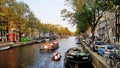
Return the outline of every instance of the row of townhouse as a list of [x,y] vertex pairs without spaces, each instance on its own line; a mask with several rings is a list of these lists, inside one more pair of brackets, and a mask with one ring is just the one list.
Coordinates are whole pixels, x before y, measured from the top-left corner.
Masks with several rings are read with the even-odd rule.
[[0,42],[6,42],[10,41],[13,42],[19,41],[19,37],[20,39],[19,34],[19,27],[14,23],[17,23],[13,21],[4,16],[0,15]]
[[119,13],[107,12],[106,12],[104,16],[103,16],[99,22],[99,24],[98,24],[96,29],[95,32],[97,35],[98,33],[98,36],[101,40],[112,44],[116,44],[119,45],[120,43],[120,17]]
[[[32,29],[32,31],[30,27],[29,29],[28,27],[29,31],[30,29],[31,31],[31,32],[27,34],[28,33],[20,33],[20,29],[23,28],[24,28],[24,26],[18,25],[16,23],[17,21],[8,20],[5,16],[0,15],[0,43],[3,42],[9,42],[7,41],[12,42],[19,42],[20,40],[20,38],[25,38],[26,37],[31,39],[42,38],[51,38],[57,36],[58,36],[58,34],[53,32],[52,30],[51,32],[49,31],[46,32],[45,30],[40,30],[33,28]],[[63,27],[59,25],[55,25],[58,26],[56,27],[63,28]]]
[[[95,37],[100,39],[101,40],[106,42],[109,43],[118,45],[118,46],[120,50],[120,9],[119,11],[120,7],[120,0],[114,0],[115,8],[115,12],[106,12],[100,20],[98,24],[95,29]],[[87,36],[88,34],[90,38],[92,36],[91,29],[90,27],[86,32]]]
[[[42,32],[34,28],[32,28],[34,31],[28,35],[26,33],[22,33],[20,34],[19,28],[22,27],[23,29],[23,26],[20,26],[16,25],[16,22],[11,20],[9,20],[5,17],[0,15],[0,43],[3,42],[9,42],[7,41],[11,42],[15,42],[20,41],[20,38],[25,37],[28,37],[32,39],[34,38],[45,37],[53,37],[51,36],[56,35],[51,32],[45,32],[45,34],[43,30]],[[21,34],[21,37],[20,36]]]

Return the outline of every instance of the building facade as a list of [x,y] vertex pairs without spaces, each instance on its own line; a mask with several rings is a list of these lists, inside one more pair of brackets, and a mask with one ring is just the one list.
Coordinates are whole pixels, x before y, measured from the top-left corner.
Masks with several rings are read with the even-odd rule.
[[0,15],[0,42],[9,42],[7,41],[12,42],[16,42],[19,38],[19,34],[17,24],[16,26],[15,22],[12,21],[7,19],[6,17]]
[[117,12],[117,14],[114,12],[106,12],[105,14],[99,22],[99,24],[97,26],[96,31],[98,34],[100,39],[103,41],[113,44],[120,43],[120,32],[119,34],[120,30],[120,16]]

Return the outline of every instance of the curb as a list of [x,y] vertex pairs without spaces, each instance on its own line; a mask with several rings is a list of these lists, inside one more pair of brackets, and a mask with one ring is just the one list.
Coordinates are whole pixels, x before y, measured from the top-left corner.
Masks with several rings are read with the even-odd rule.
[[1,48],[3,45],[3,47],[6,46],[10,46],[10,48],[21,46],[31,44],[35,43],[35,41],[30,41],[26,42],[23,42],[11,43],[12,42],[8,43],[0,44]]

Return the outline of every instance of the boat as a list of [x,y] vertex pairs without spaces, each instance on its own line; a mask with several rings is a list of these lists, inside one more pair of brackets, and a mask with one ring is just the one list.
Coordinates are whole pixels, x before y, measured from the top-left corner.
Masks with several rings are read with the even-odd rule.
[[57,40],[55,40],[51,43],[53,44],[55,49],[57,49],[59,46],[59,44]]
[[52,59],[53,61],[57,61],[61,59],[61,56],[59,52],[55,52],[53,56],[52,55]]
[[8,46],[0,46],[0,51],[3,50],[9,49],[11,47],[7,45]]
[[[78,65],[78,66],[82,64],[88,64],[92,62],[92,57],[90,53],[85,50],[81,47],[73,47],[69,48],[65,53],[64,58],[64,68],[80,68],[78,67],[70,67],[72,66],[76,65],[74,66]],[[89,68],[89,67],[88,66],[88,68]],[[90,66],[90,68],[91,68],[91,67]]]
[[40,47],[40,52],[50,52],[54,51],[55,48],[53,44],[51,43],[44,43],[46,44],[42,44]]

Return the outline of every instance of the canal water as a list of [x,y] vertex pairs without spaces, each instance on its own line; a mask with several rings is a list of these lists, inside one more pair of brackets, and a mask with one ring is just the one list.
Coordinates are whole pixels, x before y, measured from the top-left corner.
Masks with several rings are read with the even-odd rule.
[[[71,47],[81,46],[79,45],[81,44],[77,45],[76,42],[75,37],[70,37],[68,38],[60,39],[58,40],[59,44],[59,47],[56,51],[61,53],[62,57],[60,61],[52,61],[51,58],[53,54],[53,52],[51,53],[41,53],[39,50],[40,45],[42,45],[42,43],[33,44],[31,45],[27,45],[19,47],[16,47],[8,50],[2,51],[0,51],[0,68],[65,68],[63,67],[64,65],[64,54],[67,50],[68,49]],[[83,65],[87,67],[84,67],[85,68],[90,68],[88,67],[85,65]],[[83,67],[79,67],[82,68],[83,68]]]

